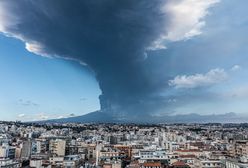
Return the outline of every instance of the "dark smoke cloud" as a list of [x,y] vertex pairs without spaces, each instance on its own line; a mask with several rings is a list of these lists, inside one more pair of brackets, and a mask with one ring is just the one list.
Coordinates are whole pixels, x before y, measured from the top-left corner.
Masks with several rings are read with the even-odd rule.
[[61,0],[10,0],[5,4],[9,17],[15,23],[5,24],[5,33],[12,35],[26,42],[26,48],[31,51],[42,55],[77,60],[85,64],[93,70],[98,81],[102,92],[100,96],[101,110],[119,115],[133,114],[150,114],[160,109],[166,105],[164,98],[158,95],[158,92],[165,88],[168,76],[161,74],[161,63],[156,63],[151,57],[146,58],[148,48],[166,31],[167,16],[160,8],[165,4],[166,0],[79,0],[75,1]]

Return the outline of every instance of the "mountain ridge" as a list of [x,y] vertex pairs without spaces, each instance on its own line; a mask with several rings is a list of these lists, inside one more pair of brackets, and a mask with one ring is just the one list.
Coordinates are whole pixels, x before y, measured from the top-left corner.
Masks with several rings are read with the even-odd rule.
[[40,121],[38,122],[51,123],[152,123],[150,124],[159,123],[210,123],[217,122],[221,123],[242,122],[247,122],[248,117],[243,117],[236,114],[236,113],[232,112],[221,114],[213,114],[203,115],[194,113],[186,114],[171,115],[157,116],[144,115],[142,118],[138,116],[120,117],[116,115],[110,113],[99,111],[95,111],[84,115],[65,118],[56,119],[52,119],[44,121]]

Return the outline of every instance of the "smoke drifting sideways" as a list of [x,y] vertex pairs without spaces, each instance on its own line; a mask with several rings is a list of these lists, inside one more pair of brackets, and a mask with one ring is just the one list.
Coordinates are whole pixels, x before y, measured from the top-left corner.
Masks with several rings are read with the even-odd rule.
[[21,0],[0,1],[0,16],[1,22],[0,27],[0,31],[9,36],[12,36],[25,42],[28,50],[37,54],[50,57],[59,57],[71,60],[76,60],[87,65],[91,69],[93,70],[98,81],[103,94],[99,97],[102,111],[125,117],[129,115],[149,115],[154,113],[166,105],[164,99],[159,96],[159,92],[167,86],[166,81],[166,69],[164,69],[165,75],[156,75],[160,64],[156,65],[149,63],[149,59],[146,58],[146,51],[159,41],[162,35],[166,34],[169,20],[167,15],[162,8],[168,2],[164,0],[95,0],[79,0],[75,1],[61,0]]

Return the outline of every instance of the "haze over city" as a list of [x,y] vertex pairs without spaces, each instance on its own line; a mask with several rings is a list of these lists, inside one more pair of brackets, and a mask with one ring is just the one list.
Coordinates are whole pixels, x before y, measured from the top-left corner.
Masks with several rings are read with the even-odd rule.
[[248,80],[247,57],[248,13],[247,9],[248,1],[244,0],[235,1],[231,0],[142,0],[138,1],[130,0],[117,1],[113,0],[74,1],[60,0],[22,0],[1,0],[0,5],[0,107],[1,120],[16,121],[35,121],[65,118],[79,116],[92,113],[91,119],[98,118],[103,114],[115,120],[136,121],[147,121],[150,117],[193,116],[207,116],[206,118],[217,116],[226,120],[229,115],[235,118],[234,123],[247,116],[248,102]]

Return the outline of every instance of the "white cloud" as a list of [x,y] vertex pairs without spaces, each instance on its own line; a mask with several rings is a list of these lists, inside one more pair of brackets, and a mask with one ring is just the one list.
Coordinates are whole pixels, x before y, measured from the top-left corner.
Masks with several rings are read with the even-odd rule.
[[[46,120],[55,119],[60,119],[70,117],[72,117],[76,115],[72,113],[73,114],[61,114],[63,115],[59,114],[53,114],[39,113],[40,114],[36,114],[32,117],[31,117],[33,120],[34,121]],[[28,120],[30,120],[29,118]]]
[[169,22],[168,20],[167,26],[163,34],[161,34],[160,38],[153,43],[152,46],[148,47],[148,50],[166,49],[165,48],[164,41],[177,41],[186,40],[191,38],[194,36],[200,35],[202,32],[201,28],[202,29],[205,25],[204,17],[209,14],[208,9],[217,3],[221,1],[219,0],[171,0],[166,3],[162,9],[162,10],[168,17]]
[[168,2],[164,8],[165,12],[170,16],[170,21],[168,29],[168,34],[164,37],[167,39],[173,41],[177,41],[187,39],[197,35],[201,34],[201,28],[205,25],[205,21],[203,19],[208,13],[208,9],[219,1],[220,0],[178,0],[176,1],[172,0]]
[[[45,52],[44,53],[45,49],[40,43],[36,42],[26,42],[25,44],[25,48],[30,52],[40,55],[44,56],[45,57],[52,58],[50,55]],[[25,41],[24,39],[23,41]]]
[[58,116],[57,119],[60,119],[65,118],[65,117],[61,115],[62,116]]
[[23,113],[18,115],[17,115],[16,119],[26,121],[39,121],[46,120],[55,119],[59,119],[71,117],[77,116],[76,115],[72,113],[70,114],[52,114],[42,113],[44,112],[40,113],[32,114],[28,115]]
[[167,49],[167,48],[163,43],[165,39],[164,40],[163,36],[160,36],[162,37],[152,43],[153,44],[146,49],[148,50],[152,50],[153,51],[154,50]]
[[25,114],[20,114],[19,113],[18,118],[22,118],[26,116]]
[[224,69],[220,69],[216,68],[218,69],[213,69],[208,72],[205,74],[198,74],[186,76],[187,75],[177,76],[172,80],[169,81],[169,86],[172,86],[176,88],[195,88],[199,87],[208,86],[219,83],[224,81],[228,78],[228,74],[226,73]]
[[240,65],[234,65],[231,69],[231,71],[237,71],[241,69]]

